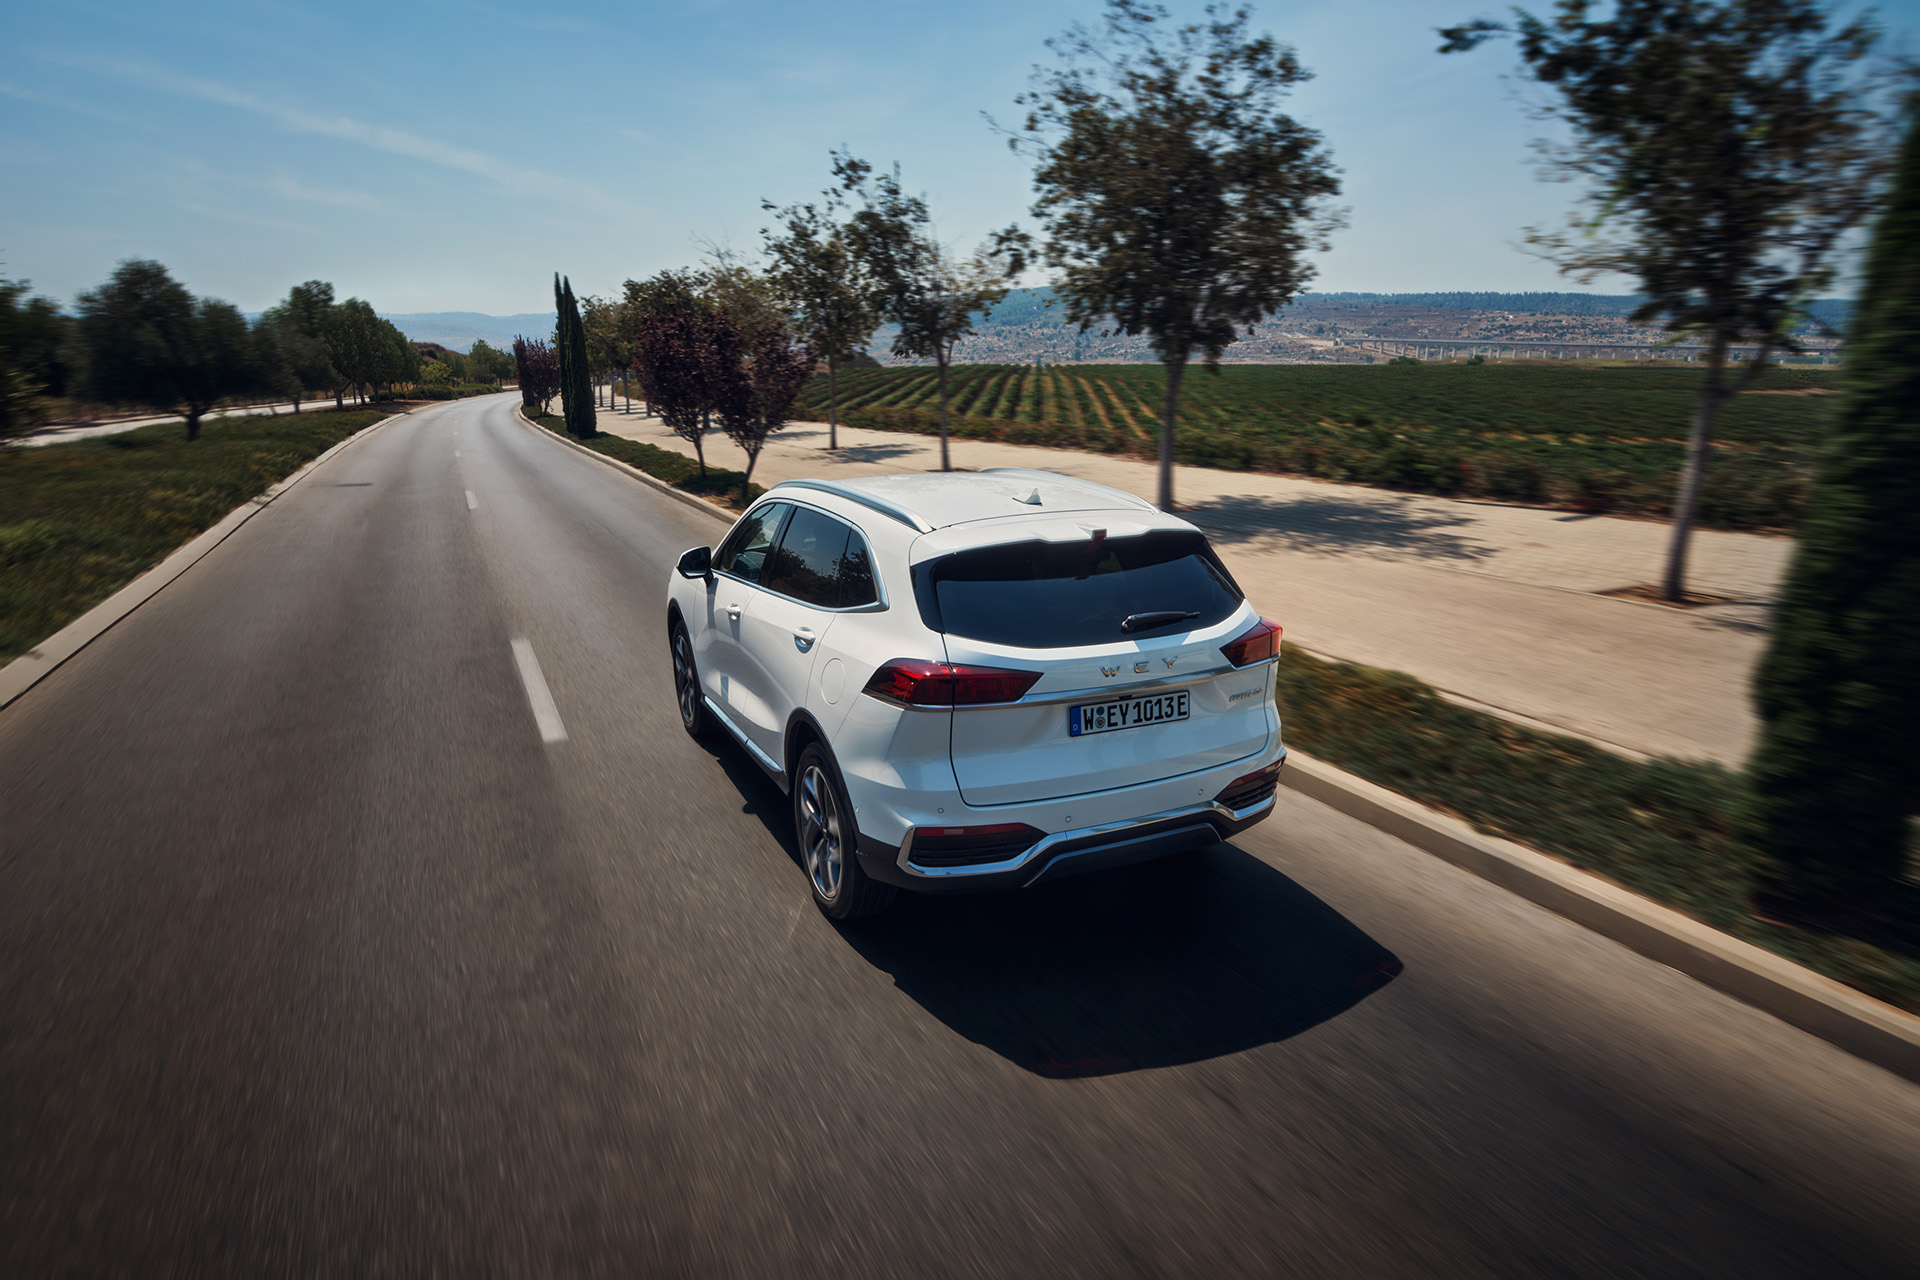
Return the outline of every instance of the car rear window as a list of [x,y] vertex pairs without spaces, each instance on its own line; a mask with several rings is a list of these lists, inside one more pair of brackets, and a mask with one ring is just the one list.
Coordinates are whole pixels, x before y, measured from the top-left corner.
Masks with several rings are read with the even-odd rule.
[[[915,566],[915,588],[924,621],[933,629],[985,643],[1026,648],[1060,648],[1155,637],[1218,624],[1240,607],[1242,594],[1201,534],[1183,531],[1161,531],[1133,537],[1093,540],[1081,543],[1021,542],[954,553]],[[1190,615],[1126,632],[1121,625],[1130,617],[1157,613]]]

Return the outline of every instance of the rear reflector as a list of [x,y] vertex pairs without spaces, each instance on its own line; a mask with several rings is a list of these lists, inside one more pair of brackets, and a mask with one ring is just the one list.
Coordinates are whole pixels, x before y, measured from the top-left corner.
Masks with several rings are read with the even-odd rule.
[[1263,617],[1257,624],[1223,647],[1221,651],[1235,667],[1244,667],[1272,659],[1279,654],[1282,632],[1281,625]]
[[924,707],[977,706],[1018,701],[1040,678],[1040,673],[901,658],[889,661],[876,670],[862,691],[883,701],[903,706]]
[[1236,779],[1227,785],[1216,797],[1216,802],[1234,810],[1242,810],[1266,800],[1274,794],[1282,762],[1277,761],[1262,769]]
[[921,866],[951,866],[974,865],[1001,861],[1018,856],[1043,837],[1042,832],[1026,824],[1009,823],[966,827],[929,826],[916,828],[911,832],[910,861]]

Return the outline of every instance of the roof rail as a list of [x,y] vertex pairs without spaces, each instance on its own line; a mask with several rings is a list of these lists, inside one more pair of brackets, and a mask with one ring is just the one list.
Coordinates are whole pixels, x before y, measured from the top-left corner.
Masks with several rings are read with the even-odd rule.
[[892,518],[923,534],[935,532],[935,528],[917,515],[869,492],[833,482],[807,479],[781,481],[774,489],[806,489],[828,493]]
[[1156,506],[1134,494],[1097,482],[1034,468],[1016,467],[982,468],[978,474],[994,474],[1027,477],[1100,490],[1114,495],[1149,511],[1159,511]]

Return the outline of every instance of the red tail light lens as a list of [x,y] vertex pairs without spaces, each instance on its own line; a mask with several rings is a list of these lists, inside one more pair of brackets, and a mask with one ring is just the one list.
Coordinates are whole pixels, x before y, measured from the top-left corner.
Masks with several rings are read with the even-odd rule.
[[1279,653],[1283,628],[1277,623],[1263,617],[1256,625],[1222,648],[1221,652],[1235,667],[1244,667],[1275,658]]
[[1039,679],[1041,673],[937,662],[915,659],[894,659],[876,669],[863,691],[881,700],[903,706],[928,707],[974,706],[1018,701]]

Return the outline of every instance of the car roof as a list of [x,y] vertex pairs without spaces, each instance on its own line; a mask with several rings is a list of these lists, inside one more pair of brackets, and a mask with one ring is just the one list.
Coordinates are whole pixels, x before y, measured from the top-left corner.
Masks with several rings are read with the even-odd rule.
[[997,468],[975,472],[917,473],[825,480],[790,480],[775,486],[768,494],[804,497],[807,492],[830,494],[890,518],[921,533],[977,522],[1012,517],[1116,512],[1139,517],[1157,514],[1157,509],[1139,497],[1097,483],[1038,470],[1019,468]]

